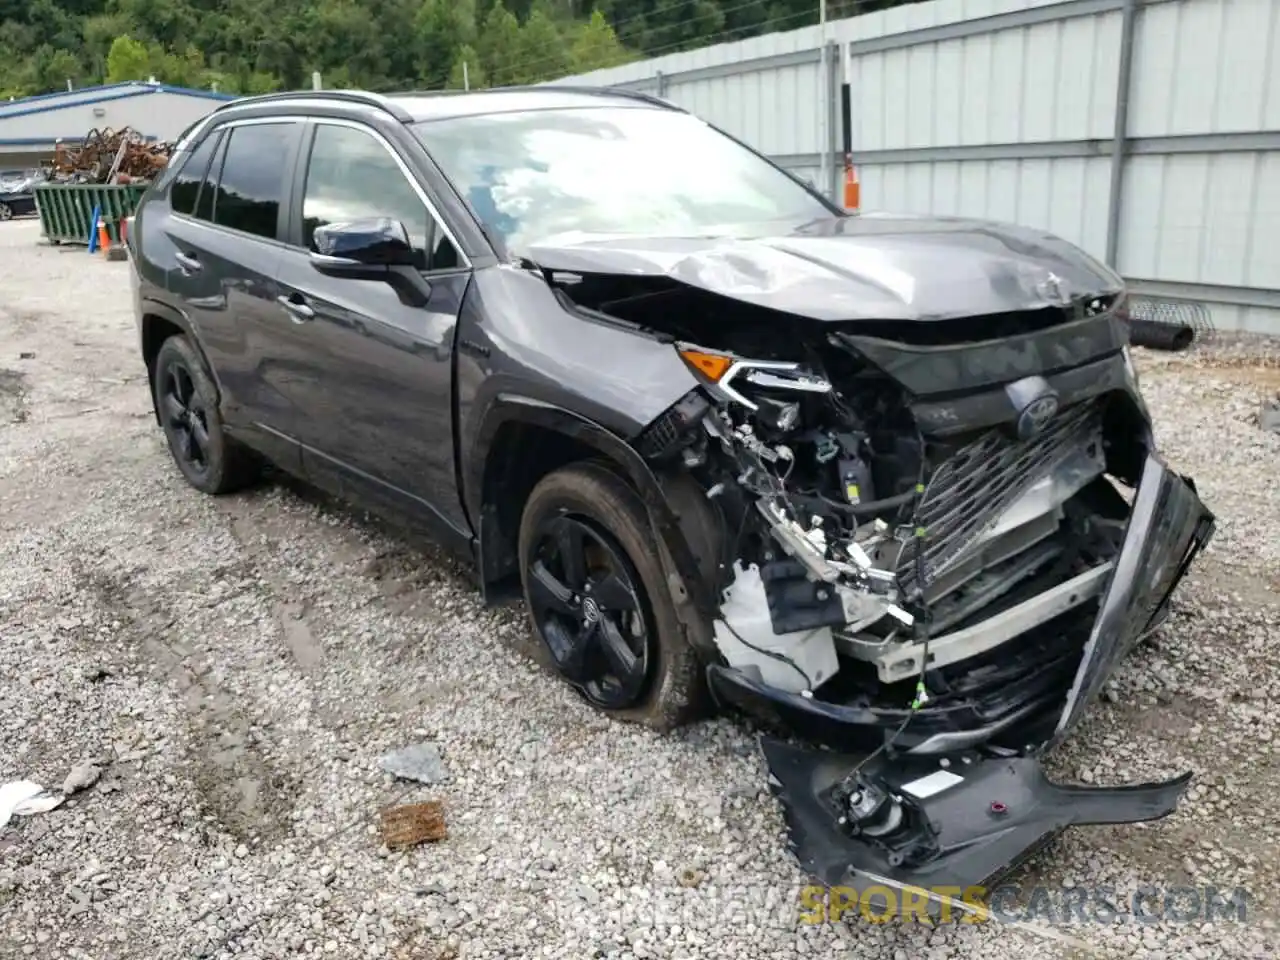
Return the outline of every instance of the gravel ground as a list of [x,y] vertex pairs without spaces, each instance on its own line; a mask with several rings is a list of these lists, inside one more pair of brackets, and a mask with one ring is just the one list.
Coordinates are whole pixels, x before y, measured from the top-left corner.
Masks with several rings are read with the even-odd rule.
[[[1052,765],[1057,776],[1108,784],[1196,771],[1189,799],[1173,817],[1147,826],[1071,830],[1013,878],[1053,890],[1112,887],[1113,923],[943,924],[797,923],[800,875],[790,859],[751,731],[741,719],[721,718],[663,737],[597,717],[532,661],[521,610],[484,611],[458,567],[304,493],[277,484],[223,500],[199,496],[179,479],[152,418],[135,345],[125,264],[38,245],[35,223],[0,226],[0,782],[27,777],[57,789],[76,763],[95,761],[102,779],[52,812],[17,819],[0,833],[0,955],[86,958],[279,957],[318,953],[333,957],[921,957],[1270,956],[1278,936],[1268,896],[1280,874],[1280,742],[1268,687],[1280,667],[1280,440],[1250,423],[1263,391],[1280,389],[1280,349],[1241,343],[1184,357],[1141,356],[1138,363],[1168,458],[1195,477],[1222,524],[1213,546],[1181,592],[1170,624],[1129,662]],[[1249,919],[1133,921],[1126,898],[1141,884],[1250,889]],[[380,845],[375,815],[393,801],[442,798],[451,833],[444,842],[395,853]],[[424,739],[440,743],[453,779],[439,787],[415,787],[379,771],[384,752]]]

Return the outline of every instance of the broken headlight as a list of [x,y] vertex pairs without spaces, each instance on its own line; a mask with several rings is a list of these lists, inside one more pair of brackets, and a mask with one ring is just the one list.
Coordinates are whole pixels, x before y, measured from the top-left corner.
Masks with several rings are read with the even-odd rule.
[[[819,395],[832,393],[832,386],[829,380],[806,371],[799,363],[784,361],[757,360],[742,358],[681,343],[678,348],[681,357],[717,394],[754,412],[761,412],[762,403],[741,393],[743,385],[751,385],[771,390],[793,391]],[[775,402],[766,415],[780,418],[793,426],[798,413],[798,407],[792,413],[786,409],[787,404]]]

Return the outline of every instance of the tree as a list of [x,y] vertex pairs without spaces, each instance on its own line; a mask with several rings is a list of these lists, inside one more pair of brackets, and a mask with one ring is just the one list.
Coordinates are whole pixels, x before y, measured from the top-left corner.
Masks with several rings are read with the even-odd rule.
[[570,49],[571,68],[576,72],[587,72],[619,65],[630,60],[631,56],[620,41],[612,26],[608,22],[602,12],[595,10],[591,15],[590,19],[578,27]]
[[511,69],[515,83],[533,83],[566,75],[570,72],[570,58],[566,42],[559,29],[543,5],[534,5],[526,22],[518,31],[517,60]]
[[505,86],[514,84],[521,51],[520,27],[514,15],[498,0],[491,8],[484,21],[476,42],[483,70],[493,86]]
[[[169,82],[233,92],[308,87],[314,70],[321,72],[327,85],[350,85],[379,90],[440,87],[460,82],[460,62],[467,62],[473,86],[537,82],[570,72],[600,69],[642,57],[817,23],[818,5],[814,0],[0,0],[0,93],[17,97],[63,89],[69,76],[76,83],[116,82],[155,75]],[[828,0],[828,16],[835,18],[897,6],[912,0]]]
[[474,71],[481,65],[472,46],[476,37],[475,9],[473,3],[462,0],[425,0],[419,9],[415,21],[418,61],[415,72],[428,89],[436,89],[451,78],[451,69],[461,55],[464,45],[470,49],[470,69]]
[[150,53],[144,44],[126,35],[115,38],[107,55],[107,70],[106,79],[107,83],[117,83],[132,80],[143,80],[149,76]]
[[[447,85],[449,89],[469,89],[473,90],[484,89],[487,85],[481,61],[475,49],[469,45],[465,44],[459,48],[450,72]],[[464,74],[464,64],[466,64],[466,69]]]
[[82,78],[82,66],[78,58],[67,50],[50,50],[39,66],[39,80],[43,88],[63,88],[69,79],[74,85],[79,85]]

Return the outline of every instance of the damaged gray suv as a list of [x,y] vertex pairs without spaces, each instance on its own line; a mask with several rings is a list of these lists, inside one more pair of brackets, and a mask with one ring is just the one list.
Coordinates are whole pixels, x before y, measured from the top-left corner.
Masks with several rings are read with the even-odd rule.
[[763,743],[802,864],[825,882],[968,886],[995,876],[1069,824],[1134,821],[1170,813],[1187,781],[1093,790],[1050,784],[1038,758],[1069,732],[1121,658],[1166,616],[1171,593],[1214,527],[1191,482],[1162,464],[1126,345],[1125,285],[1115,273],[1070,244],[1035,230],[950,219],[849,215],[743,144],[666,102],[624,91],[555,87],[441,95],[304,92],[243,99],[219,108],[186,135],[129,229],[140,341],[158,416],[179,469],[194,487],[214,495],[247,485],[266,462],[386,515],[420,521],[471,562],[489,602],[521,595],[553,665],[596,708],[668,728],[713,699],[800,738]]

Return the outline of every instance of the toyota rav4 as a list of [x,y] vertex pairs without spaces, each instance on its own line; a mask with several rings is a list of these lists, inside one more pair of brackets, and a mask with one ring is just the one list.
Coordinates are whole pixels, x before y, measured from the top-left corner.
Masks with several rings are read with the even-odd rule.
[[1172,811],[1187,780],[1125,788],[1061,787],[1046,780],[1038,759],[1070,730],[1124,654],[1167,615],[1169,596],[1214,525],[1191,483],[1161,462],[1127,349],[1124,282],[1081,249],[1037,230],[967,220],[848,214],[744,144],[669,103],[630,91],[552,87],[434,95],[303,92],[242,99],[219,108],[186,134],[128,230],[141,346],[158,418],[177,466],[194,488],[216,495],[248,485],[265,462],[389,516],[423,520],[472,563],[487,601],[523,596],[533,628],[560,674],[598,709],[666,728],[691,716],[707,693],[801,738],[764,744],[802,864],[825,881],[967,885],[995,875],[1068,824],[1146,820]]

